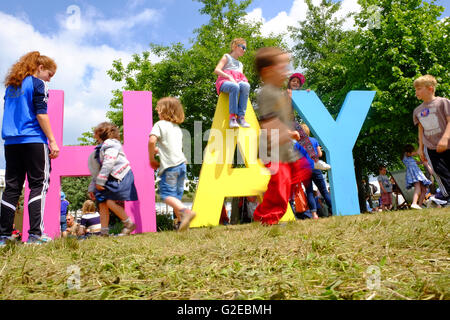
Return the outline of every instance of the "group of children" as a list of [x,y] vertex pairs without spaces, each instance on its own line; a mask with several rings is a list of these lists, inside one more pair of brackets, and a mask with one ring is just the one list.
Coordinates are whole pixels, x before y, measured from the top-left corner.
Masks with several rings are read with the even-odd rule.
[[[28,205],[30,218],[29,243],[42,243],[52,240],[44,234],[43,213],[50,174],[50,160],[59,156],[59,149],[53,134],[47,112],[48,93],[46,83],[50,81],[57,69],[55,61],[37,52],[29,52],[13,65],[6,78],[5,106],[3,120],[2,137],[5,141],[6,186],[1,203],[0,220],[0,246],[11,238],[14,215],[26,175],[29,181],[30,195]],[[263,83],[257,98],[256,111],[260,127],[267,130],[267,139],[260,139],[267,151],[262,160],[272,175],[262,201],[255,209],[253,219],[267,225],[277,224],[285,212],[295,186],[304,183],[309,196],[311,192],[310,183],[312,177],[325,199],[331,205],[322,174],[319,169],[330,169],[326,163],[319,161],[321,151],[317,141],[310,139],[305,126],[294,126],[294,115],[289,93],[302,87],[305,80],[301,74],[295,74],[290,77],[288,92],[282,90],[289,75],[290,55],[278,47],[260,48],[255,54],[255,68]],[[94,213],[93,201],[97,201],[100,214],[87,217],[95,226],[93,234],[108,235],[109,210],[119,217],[123,224],[122,235],[128,235],[137,227],[117,201],[134,201],[138,199],[132,170],[121,145],[119,129],[111,123],[103,122],[94,129],[94,137],[99,143],[87,161],[93,178],[88,191],[92,200],[85,212]],[[196,214],[181,202],[186,174],[186,158],[182,151],[182,133],[179,126],[184,120],[183,107],[178,99],[171,97],[159,99],[156,109],[160,120],[154,124],[148,142],[149,161],[152,168],[157,169],[161,179],[159,187],[162,200],[174,209],[178,230],[186,230]],[[443,195],[449,200],[450,182],[448,140],[450,136],[450,100],[433,96],[437,81],[429,75],[415,80],[416,96],[425,102],[414,110],[414,122],[419,125],[419,154],[422,161],[429,161],[442,186]],[[250,86],[243,72],[242,63],[238,60],[247,50],[245,39],[237,38],[231,44],[231,53],[223,55],[214,72],[219,76],[216,85],[217,91],[229,93],[229,128],[250,127],[245,120],[245,114]],[[415,199],[420,203],[423,189],[428,183],[414,167],[413,150],[408,149],[403,160],[410,168],[407,175],[408,185],[416,188]],[[388,189],[382,184],[383,193],[389,193]],[[272,138],[272,129],[277,130],[277,135]]]

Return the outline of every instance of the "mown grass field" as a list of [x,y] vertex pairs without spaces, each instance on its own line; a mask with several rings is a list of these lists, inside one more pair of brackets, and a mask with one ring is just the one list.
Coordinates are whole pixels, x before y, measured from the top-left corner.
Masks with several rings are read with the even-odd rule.
[[[165,232],[142,234],[129,237],[98,238],[81,241],[70,239],[58,239],[48,244],[39,246],[9,245],[0,249],[0,299],[308,299],[450,299],[450,243],[449,239],[450,209],[431,209],[419,211],[402,211],[301,221],[270,227],[253,224],[192,229],[185,233]],[[67,271],[71,265],[80,269],[79,282]],[[369,270],[379,270],[378,284],[376,276]]]

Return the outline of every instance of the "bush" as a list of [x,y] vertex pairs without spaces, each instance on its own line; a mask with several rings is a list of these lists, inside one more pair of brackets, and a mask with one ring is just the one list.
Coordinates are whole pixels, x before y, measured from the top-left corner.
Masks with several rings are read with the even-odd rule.
[[174,229],[173,220],[171,216],[172,215],[162,214],[157,214],[156,217],[157,231],[169,231]]
[[110,213],[109,232],[109,234],[113,234],[115,235],[120,234],[123,228],[123,224],[121,221],[115,214],[111,213]]

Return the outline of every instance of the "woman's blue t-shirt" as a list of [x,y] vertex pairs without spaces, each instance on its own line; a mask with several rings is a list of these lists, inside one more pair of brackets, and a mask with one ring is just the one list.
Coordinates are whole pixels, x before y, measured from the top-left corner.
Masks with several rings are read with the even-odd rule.
[[21,86],[17,88],[10,86],[5,90],[4,105],[4,112],[2,126],[2,137],[5,141],[5,145],[31,143],[42,143],[47,144],[47,137],[41,128],[36,116],[39,114],[47,114],[47,108],[48,94],[45,83],[41,80],[32,76],[27,76],[22,82]]

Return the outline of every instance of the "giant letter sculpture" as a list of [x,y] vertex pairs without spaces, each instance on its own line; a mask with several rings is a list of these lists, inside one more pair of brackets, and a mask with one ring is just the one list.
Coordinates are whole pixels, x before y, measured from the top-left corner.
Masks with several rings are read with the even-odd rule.
[[300,91],[293,91],[292,100],[295,108],[310,127],[312,131],[326,151],[327,161],[332,168],[329,172],[333,210],[333,214],[344,215],[354,215],[360,213],[352,151],[355,143],[374,97],[375,91],[349,91],[336,121],[331,116],[321,101],[314,92]]
[[[152,99],[151,92],[123,92],[124,150],[130,162],[134,173],[136,186],[139,200],[134,202],[126,202],[125,208],[137,225],[136,232],[156,232],[156,227],[154,177],[153,171],[148,162],[148,136],[152,127],[152,109],[151,103]],[[49,236],[54,237],[60,233],[60,178],[64,176],[90,176],[87,163],[88,157],[93,150],[93,146],[63,146],[63,123],[64,91],[51,90],[49,96],[48,110],[52,128],[58,145],[60,149],[60,156],[51,162],[52,168],[50,178],[50,184],[45,203],[44,219],[45,231]],[[27,205],[24,205],[23,240],[27,241],[29,224]],[[24,203],[28,204],[28,186],[26,187]]]
[[[197,190],[194,198],[193,209],[197,214],[196,218],[191,222],[191,227],[210,226],[215,226],[219,224],[222,205],[225,197],[240,197],[257,195],[262,201],[262,194],[266,191],[270,176],[269,172],[257,157],[260,128],[251,103],[247,103],[246,120],[250,123],[251,128],[228,129],[229,109],[228,105],[229,99],[228,94],[221,93],[218,101],[202,166]],[[246,168],[232,168],[232,161],[237,145],[243,156]],[[288,204],[287,211],[281,221],[295,220],[292,210]]]

